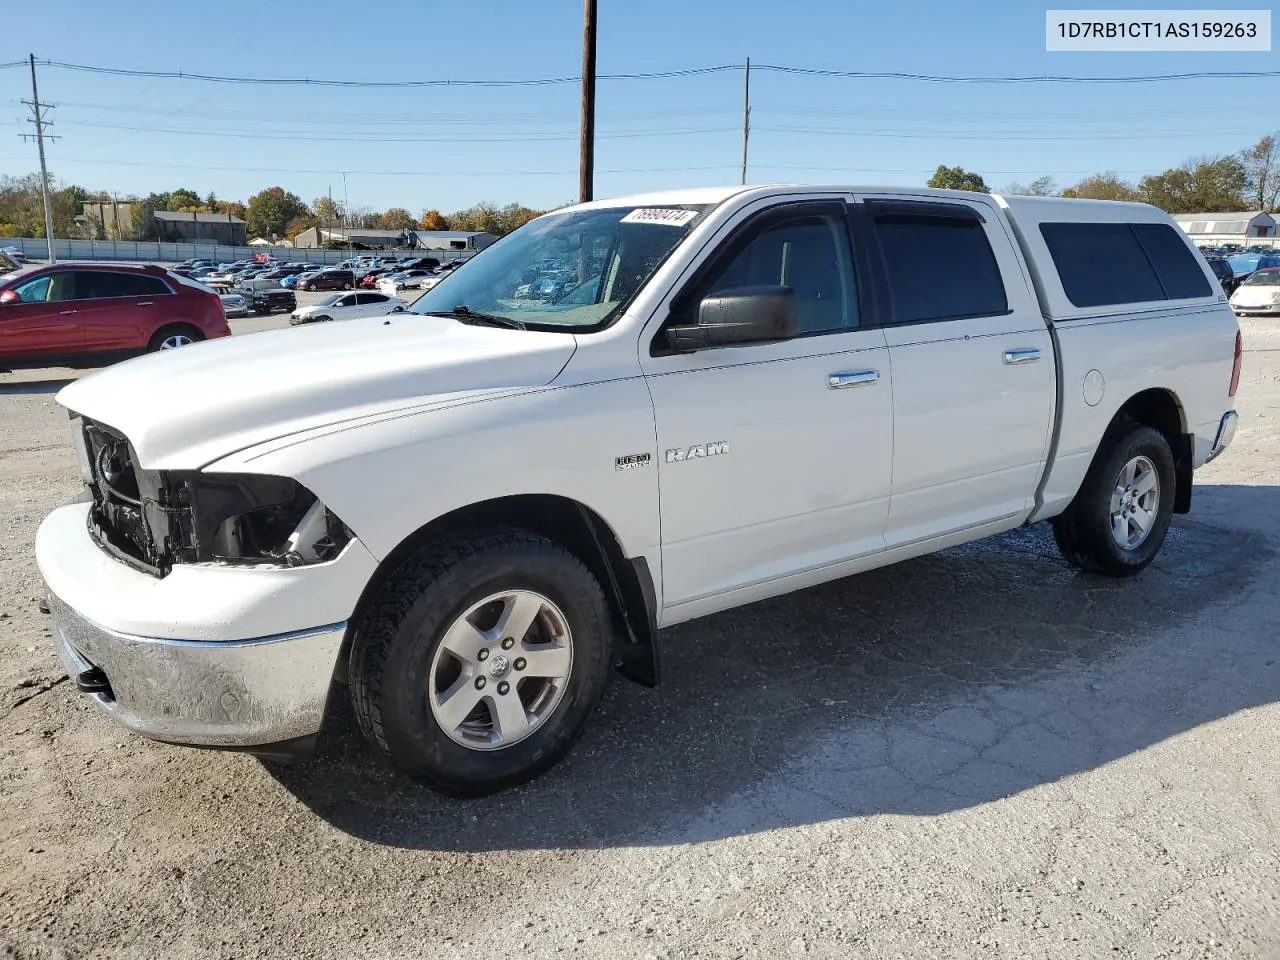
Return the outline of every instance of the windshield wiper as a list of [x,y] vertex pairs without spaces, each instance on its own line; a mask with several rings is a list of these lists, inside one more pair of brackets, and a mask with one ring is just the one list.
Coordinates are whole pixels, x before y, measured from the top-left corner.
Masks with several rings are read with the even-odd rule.
[[449,312],[437,311],[428,312],[428,315],[453,317],[461,322],[479,325],[486,325],[511,329],[526,330],[527,326],[521,321],[508,317],[474,311],[465,305],[457,305]]

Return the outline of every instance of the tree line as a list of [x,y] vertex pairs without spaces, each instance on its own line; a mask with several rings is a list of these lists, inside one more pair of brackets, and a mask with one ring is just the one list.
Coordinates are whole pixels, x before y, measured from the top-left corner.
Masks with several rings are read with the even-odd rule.
[[[55,183],[51,195],[54,236],[73,239],[83,233],[78,218],[86,202],[103,201],[135,204],[156,211],[227,214],[246,221],[248,236],[290,241],[312,226],[331,229],[454,230],[504,235],[544,212],[514,202],[503,206],[486,202],[447,214],[430,207],[416,217],[401,206],[378,212],[366,206],[349,209],[326,195],[308,203],[280,186],[266,188],[243,202],[222,200],[212,192],[202,195],[190,188],[121,197],[75,185]],[[22,176],[0,176],[0,237],[45,237],[45,224],[40,175],[33,173]],[[158,236],[139,236],[128,239],[155,240]]]
[[[454,230],[504,235],[545,212],[512,202],[504,206],[486,202],[447,214],[432,207],[415,216],[401,206],[378,212],[368,207],[349,208],[325,195],[308,203],[278,185],[253,194],[246,203],[223,200],[211,192],[203,195],[189,188],[114,199],[146,206],[155,211],[226,214],[246,220],[249,237],[291,241],[312,226],[331,229]],[[1277,211],[1280,200],[1280,134],[1263,135],[1254,145],[1232,154],[1200,157],[1132,182],[1112,172],[1099,172],[1061,189],[1049,175],[1025,184],[1011,183],[999,191],[1006,194],[1144,201],[1172,213],[1256,210]],[[45,237],[45,224],[39,174],[0,177],[0,237]],[[113,199],[109,194],[72,184],[55,184],[51,197],[55,237],[77,237],[82,234],[77,219],[86,201]],[[927,184],[932,187],[991,192],[981,174],[940,164]],[[139,235],[140,240],[159,238]]]
[[[1193,158],[1176,167],[1140,178],[1136,183],[1123,179],[1113,172],[1099,172],[1061,189],[1050,176],[1039,177],[1028,184],[1013,183],[996,192],[1013,195],[1049,196],[1147,202],[1170,213],[1225,212],[1252,210],[1276,212],[1280,201],[1280,132],[1263,136],[1252,146],[1233,154]],[[927,186],[983,192],[992,192],[979,174],[956,167],[939,166]]]

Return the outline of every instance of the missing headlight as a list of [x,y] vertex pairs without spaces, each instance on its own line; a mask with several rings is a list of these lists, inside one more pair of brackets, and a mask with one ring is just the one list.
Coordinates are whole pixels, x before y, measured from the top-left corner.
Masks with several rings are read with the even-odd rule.
[[257,475],[200,475],[173,477],[183,488],[179,496],[189,507],[170,540],[174,562],[216,562],[297,565],[324,562],[337,556],[352,537],[350,530],[307,489],[292,479]]

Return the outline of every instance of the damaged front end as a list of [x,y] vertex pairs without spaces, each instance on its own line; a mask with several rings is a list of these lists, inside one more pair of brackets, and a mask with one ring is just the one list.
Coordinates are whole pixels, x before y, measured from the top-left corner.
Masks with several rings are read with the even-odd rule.
[[336,558],[352,538],[351,531],[308,490],[290,478],[249,474],[208,474],[192,471],[149,471],[139,468],[132,446],[120,431],[86,418],[74,417],[75,444],[82,474],[93,496],[88,522],[89,533],[102,549],[129,565],[161,578],[176,564],[217,563],[293,566],[324,562]]

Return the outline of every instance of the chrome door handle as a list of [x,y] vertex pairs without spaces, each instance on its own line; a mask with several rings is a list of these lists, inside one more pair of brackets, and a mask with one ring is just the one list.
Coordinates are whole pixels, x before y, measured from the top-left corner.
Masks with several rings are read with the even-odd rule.
[[153,305],[153,301],[144,301],[136,303],[136,306],[141,307],[149,306]]
[[59,311],[59,316],[66,316],[75,314],[77,311],[75,309]]
[[879,380],[879,370],[868,370],[834,373],[827,375],[827,387],[834,390],[873,384]]
[[1003,363],[1007,365],[1015,365],[1039,361],[1042,352],[1037,348],[1021,348],[1004,351],[1003,356]]

